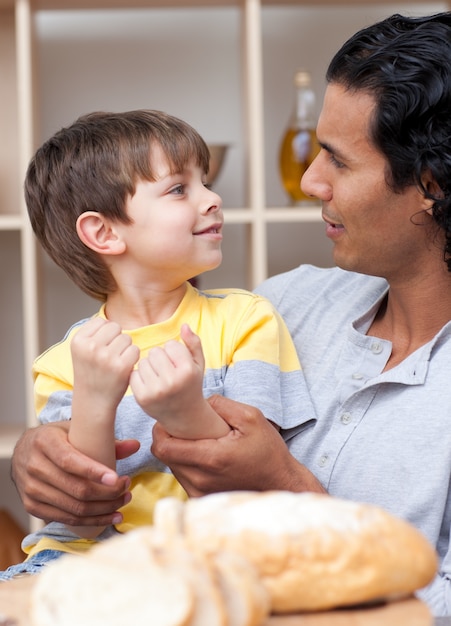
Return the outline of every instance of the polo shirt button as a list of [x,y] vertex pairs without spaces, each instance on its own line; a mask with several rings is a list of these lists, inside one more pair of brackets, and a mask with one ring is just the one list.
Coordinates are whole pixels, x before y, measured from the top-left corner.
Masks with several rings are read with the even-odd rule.
[[327,454],[325,454],[321,456],[318,462],[318,463],[320,467],[324,467],[327,465],[329,458]]
[[371,344],[371,349],[372,353],[376,355],[381,353],[383,351],[383,347],[380,342],[375,342]]
[[352,418],[351,414],[347,412],[346,412],[341,415],[340,420],[344,425],[346,425],[350,423]]

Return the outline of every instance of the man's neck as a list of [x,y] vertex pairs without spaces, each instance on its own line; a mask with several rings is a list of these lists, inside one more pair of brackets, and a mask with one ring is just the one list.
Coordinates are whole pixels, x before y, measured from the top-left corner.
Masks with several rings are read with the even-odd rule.
[[414,284],[398,286],[390,284],[389,292],[382,302],[380,307],[368,331],[368,335],[373,335],[392,342],[392,354],[385,369],[390,369],[402,361],[417,349],[431,340],[451,318],[451,273],[445,272],[437,276],[416,280]]

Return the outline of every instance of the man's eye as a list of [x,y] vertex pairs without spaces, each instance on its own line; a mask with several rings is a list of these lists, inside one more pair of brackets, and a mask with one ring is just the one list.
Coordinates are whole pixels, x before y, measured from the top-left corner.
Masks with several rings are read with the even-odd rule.
[[333,154],[330,154],[330,162],[338,169],[340,169],[344,167],[344,165],[341,161],[337,160]]

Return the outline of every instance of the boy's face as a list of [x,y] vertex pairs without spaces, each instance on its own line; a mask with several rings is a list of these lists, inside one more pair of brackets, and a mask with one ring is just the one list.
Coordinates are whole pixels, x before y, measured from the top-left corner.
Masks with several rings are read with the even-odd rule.
[[222,261],[221,243],[223,222],[222,201],[220,197],[205,186],[205,173],[192,163],[188,164],[183,172],[172,175],[166,159],[160,148],[152,148],[153,168],[157,178],[156,182],[142,181],[138,182],[135,195],[129,198],[126,205],[127,214],[133,219],[132,223],[118,226],[126,245],[125,255],[129,266],[129,275],[132,281],[134,276],[145,283],[149,281],[167,286],[175,286],[203,272],[216,268]]

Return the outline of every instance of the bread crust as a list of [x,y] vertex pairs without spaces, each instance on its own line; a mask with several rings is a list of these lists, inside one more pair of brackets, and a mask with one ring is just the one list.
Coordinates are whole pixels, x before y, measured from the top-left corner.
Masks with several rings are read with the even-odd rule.
[[431,582],[437,570],[436,552],[422,534],[410,524],[373,505],[342,500],[325,495],[308,493],[298,494],[287,492],[228,492],[188,501],[183,507],[182,532],[194,549],[213,553],[219,550],[232,550],[248,558],[256,567],[271,596],[271,610],[276,613],[322,610],[409,595]]

